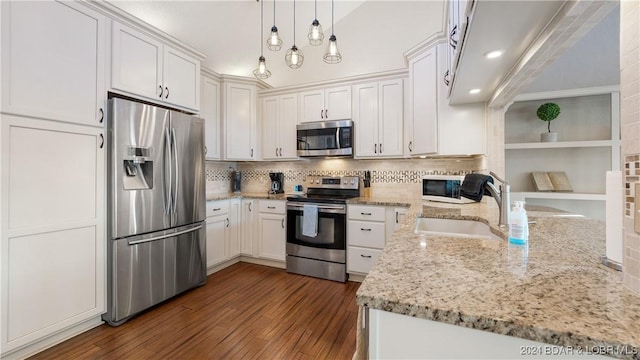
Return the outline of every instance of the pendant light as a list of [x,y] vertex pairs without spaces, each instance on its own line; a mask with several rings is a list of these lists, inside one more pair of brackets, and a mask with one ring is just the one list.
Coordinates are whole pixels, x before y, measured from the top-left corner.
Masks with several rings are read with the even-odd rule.
[[271,34],[267,41],[268,48],[273,51],[278,51],[280,50],[282,45],[282,41],[280,37],[279,38],[278,30],[275,24],[275,0],[273,0],[273,19],[274,17],[273,25],[271,29]]
[[260,34],[261,54],[259,60],[258,66],[253,72],[254,76],[259,79],[266,79],[270,77],[271,73],[266,67],[266,61],[263,55],[263,31],[264,27],[263,22],[263,8],[264,0],[261,0],[261,11]]
[[334,33],[334,0],[332,0],[332,34],[329,39],[329,42],[327,50],[323,58],[324,62],[331,64],[333,64],[341,62],[342,58],[337,46],[337,39]]
[[293,0],[294,17],[293,18],[293,33],[294,43],[292,47],[288,50],[285,56],[286,65],[293,69],[296,69],[302,66],[304,58],[302,51],[296,47],[295,42],[295,0]]
[[323,30],[322,32],[322,27],[317,19],[317,0],[314,0],[314,8],[315,6],[314,19],[310,27],[308,36],[309,42],[312,46],[318,46],[322,44],[324,37]]

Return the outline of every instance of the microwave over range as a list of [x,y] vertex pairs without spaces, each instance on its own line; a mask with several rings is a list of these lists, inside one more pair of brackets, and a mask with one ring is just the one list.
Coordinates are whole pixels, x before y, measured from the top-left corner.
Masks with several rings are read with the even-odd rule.
[[296,126],[297,134],[297,155],[301,157],[331,157],[336,156],[349,157],[353,156],[353,147],[354,141],[353,124],[353,120],[339,120],[337,121],[323,121],[300,124]]

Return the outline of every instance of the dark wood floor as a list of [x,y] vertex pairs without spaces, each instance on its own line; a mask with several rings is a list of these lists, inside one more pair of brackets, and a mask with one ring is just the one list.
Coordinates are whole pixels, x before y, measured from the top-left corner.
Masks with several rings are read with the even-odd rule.
[[208,277],[207,284],[138,316],[116,328],[104,324],[36,355],[31,359],[283,359],[351,359],[355,349],[357,306],[354,297],[360,283],[349,282],[345,284],[287,273],[280,269],[244,263],[238,263]]

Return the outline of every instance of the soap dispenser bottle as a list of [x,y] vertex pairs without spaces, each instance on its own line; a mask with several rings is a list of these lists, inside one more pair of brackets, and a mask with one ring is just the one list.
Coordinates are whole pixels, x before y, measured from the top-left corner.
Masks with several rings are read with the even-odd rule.
[[522,245],[526,244],[528,239],[528,218],[525,210],[523,201],[515,201],[513,209],[510,215],[509,238],[509,242],[513,244]]

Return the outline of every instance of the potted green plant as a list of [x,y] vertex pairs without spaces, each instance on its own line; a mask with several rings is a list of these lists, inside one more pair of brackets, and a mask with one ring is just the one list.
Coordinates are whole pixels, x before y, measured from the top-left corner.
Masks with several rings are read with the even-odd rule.
[[557,141],[557,132],[552,132],[550,129],[550,125],[551,121],[557,118],[560,113],[560,108],[557,104],[553,103],[543,103],[537,110],[537,117],[541,120],[547,122],[548,131],[541,134],[541,142],[553,142]]

